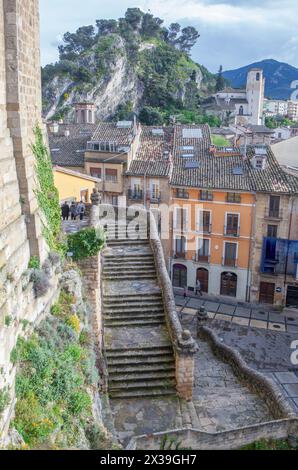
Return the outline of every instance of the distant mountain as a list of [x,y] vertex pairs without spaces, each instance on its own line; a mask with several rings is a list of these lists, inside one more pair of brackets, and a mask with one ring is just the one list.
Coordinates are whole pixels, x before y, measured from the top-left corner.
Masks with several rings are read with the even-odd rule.
[[226,71],[223,73],[223,77],[230,81],[231,85],[236,88],[240,88],[245,86],[248,71],[252,68],[257,67],[263,69],[266,80],[265,95],[266,97],[274,99],[290,99],[291,93],[294,91],[291,88],[291,84],[294,80],[298,80],[298,69],[288,64],[276,61],[272,59],[268,59],[245,66],[235,70]]

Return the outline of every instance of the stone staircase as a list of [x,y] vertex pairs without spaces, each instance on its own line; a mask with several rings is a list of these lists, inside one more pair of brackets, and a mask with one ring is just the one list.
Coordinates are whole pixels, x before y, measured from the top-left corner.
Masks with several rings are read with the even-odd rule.
[[135,399],[147,397],[162,397],[176,394],[175,385],[175,362],[173,350],[166,326],[164,308],[161,290],[158,285],[155,264],[149,241],[145,232],[133,233],[133,240],[131,236],[131,231],[124,225],[108,226],[107,235],[107,248],[104,253],[103,282],[103,303],[106,353],[109,381],[109,394],[112,399]]

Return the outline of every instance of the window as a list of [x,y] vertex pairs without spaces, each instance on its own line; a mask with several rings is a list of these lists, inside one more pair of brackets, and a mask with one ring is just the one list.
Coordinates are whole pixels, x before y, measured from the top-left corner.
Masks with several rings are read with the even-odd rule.
[[175,254],[177,257],[181,257],[183,258],[185,257],[186,247],[186,240],[183,236],[179,238],[176,238],[175,243]]
[[277,229],[278,229],[277,225],[268,225],[267,232],[267,236],[273,238],[277,238]]
[[101,168],[91,167],[90,170],[90,175],[93,177],[101,179]]
[[174,216],[174,227],[176,230],[183,231],[187,230],[188,222],[188,212],[186,208],[176,208]]
[[199,210],[199,218],[198,222],[197,231],[205,233],[210,233],[211,231],[211,211]]
[[226,243],[225,244],[224,261],[224,265],[227,266],[235,267],[236,266],[237,258],[237,245],[236,243],[232,243],[228,242]]
[[241,195],[238,193],[227,193],[227,202],[234,203],[241,203]]
[[207,262],[209,261],[210,249],[210,240],[208,239],[202,239],[204,240],[199,240],[198,257],[198,261],[203,262]]
[[263,158],[256,158],[255,161],[255,168],[258,169],[263,169],[264,162]]
[[106,179],[106,181],[115,182],[116,184],[117,180],[117,170],[115,169],[106,169],[105,173]]
[[113,195],[112,198],[112,205],[114,206],[118,206],[118,197],[117,195]]
[[187,190],[183,189],[177,189],[176,192],[176,198],[185,199],[189,199],[189,194]]
[[256,81],[260,81],[260,74],[259,71],[256,75]]
[[226,219],[225,235],[232,236],[238,236],[239,234],[239,214],[235,214],[229,213],[231,214],[227,214]]
[[280,197],[278,196],[270,196],[269,205],[269,217],[279,218],[280,212]]
[[208,201],[212,201],[213,199],[213,193],[210,191],[205,190],[201,190],[200,193],[200,200]]
[[244,113],[244,109],[242,105],[239,107],[239,115],[243,115]]

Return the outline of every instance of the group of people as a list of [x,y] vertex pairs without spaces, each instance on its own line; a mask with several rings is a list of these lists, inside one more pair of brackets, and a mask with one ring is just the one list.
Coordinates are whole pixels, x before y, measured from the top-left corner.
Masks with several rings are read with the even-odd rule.
[[83,201],[81,201],[77,203],[73,201],[70,206],[66,201],[61,207],[62,217],[64,221],[69,219],[70,216],[72,218],[70,219],[75,221],[76,220],[78,216],[82,221],[85,214],[86,207]]

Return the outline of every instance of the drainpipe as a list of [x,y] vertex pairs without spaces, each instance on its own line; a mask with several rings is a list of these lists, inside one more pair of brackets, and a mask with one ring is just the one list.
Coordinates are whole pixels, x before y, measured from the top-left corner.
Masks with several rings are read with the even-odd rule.
[[246,302],[250,302],[251,297],[251,293],[250,289],[251,287],[252,273],[252,269],[253,261],[252,263],[253,243],[253,235],[255,232],[255,228],[256,208],[256,203],[257,205],[256,197],[256,193],[255,195],[255,202],[253,206],[253,211],[251,221],[250,239],[249,250],[249,260],[247,272],[247,276],[246,295]]
[[293,213],[294,201],[294,197],[292,197],[291,205],[290,218],[289,229],[288,227],[287,248],[286,259],[284,277],[284,299],[286,302],[286,293],[287,277],[288,261],[290,246],[290,238],[292,225]]

